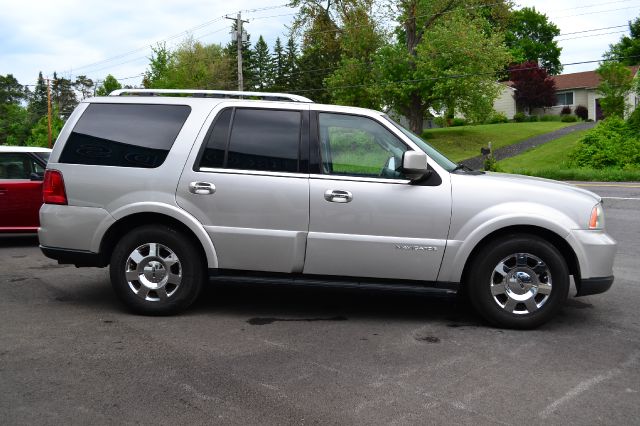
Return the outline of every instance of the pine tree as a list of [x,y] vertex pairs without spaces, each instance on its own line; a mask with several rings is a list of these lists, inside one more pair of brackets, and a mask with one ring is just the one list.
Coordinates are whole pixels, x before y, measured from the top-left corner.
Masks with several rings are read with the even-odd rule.
[[39,72],[37,83],[35,88],[29,99],[28,110],[28,119],[30,124],[33,125],[42,117],[46,115],[48,110],[47,106],[48,102],[47,95],[47,86],[41,72]]
[[273,70],[273,76],[274,80],[273,89],[275,91],[285,91],[286,89],[285,58],[286,60],[285,52],[279,37],[275,40],[274,51],[272,58]]
[[73,89],[73,85],[70,79],[67,79],[62,77],[58,77],[56,72],[54,72],[51,88],[52,103],[63,118],[66,120],[78,103],[75,91]]
[[261,91],[269,90],[273,84],[273,75],[274,73],[272,59],[267,45],[261,34],[254,48],[254,70],[255,82],[254,89]]
[[293,34],[288,38],[284,59],[283,72],[284,78],[283,91],[294,91],[299,87],[296,79],[299,72],[298,61],[298,53],[297,46],[293,37]]

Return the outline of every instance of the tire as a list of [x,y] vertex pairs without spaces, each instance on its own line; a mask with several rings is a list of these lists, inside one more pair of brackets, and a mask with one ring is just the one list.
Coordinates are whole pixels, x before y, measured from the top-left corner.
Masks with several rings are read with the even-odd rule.
[[481,250],[473,260],[465,284],[471,303],[478,313],[493,325],[504,328],[525,329],[536,328],[551,319],[562,307],[567,298],[570,284],[568,267],[561,253],[551,244],[545,240],[536,236],[525,234],[516,234],[507,236],[492,242]]
[[145,315],[170,315],[185,310],[196,300],[202,288],[205,276],[204,259],[188,237],[172,228],[164,225],[146,225],[132,230],[117,243],[112,253],[110,265],[111,283],[118,298],[133,312]]

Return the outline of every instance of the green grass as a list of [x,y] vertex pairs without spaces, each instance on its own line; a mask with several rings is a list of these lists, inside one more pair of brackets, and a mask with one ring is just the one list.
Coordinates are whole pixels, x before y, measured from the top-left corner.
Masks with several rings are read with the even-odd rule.
[[560,129],[576,123],[548,122],[534,122],[532,123],[509,123],[456,127],[426,130],[423,135],[427,142],[432,145],[452,160],[457,162],[480,155],[480,147],[488,147],[488,142],[492,142],[492,148],[495,149],[522,141],[528,138]]
[[559,180],[596,181],[640,181],[640,170],[602,169],[580,168],[570,167],[568,155],[587,131],[577,131],[535,148],[517,156],[497,162],[499,169],[504,172],[535,176]]

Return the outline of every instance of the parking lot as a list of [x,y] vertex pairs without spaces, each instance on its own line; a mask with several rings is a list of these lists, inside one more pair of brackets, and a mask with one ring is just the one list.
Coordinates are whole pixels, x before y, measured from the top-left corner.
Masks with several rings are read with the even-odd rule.
[[201,424],[206,423],[249,424],[640,424],[640,263],[640,184],[586,184],[586,188],[604,196],[608,231],[619,243],[613,288],[606,294],[570,299],[557,319],[534,331],[503,330],[490,327],[454,298],[298,288],[281,288],[241,285],[208,288],[196,305],[185,314],[174,317],[146,317],[127,314],[110,289],[108,270],[62,266],[40,254],[35,238],[0,238],[0,422],[4,424]]

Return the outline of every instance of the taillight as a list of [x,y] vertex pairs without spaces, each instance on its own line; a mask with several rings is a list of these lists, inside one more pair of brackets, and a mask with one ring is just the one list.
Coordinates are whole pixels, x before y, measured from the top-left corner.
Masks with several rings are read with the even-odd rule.
[[43,202],[46,204],[68,205],[63,177],[61,172],[57,170],[46,170],[45,172],[43,186]]

